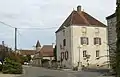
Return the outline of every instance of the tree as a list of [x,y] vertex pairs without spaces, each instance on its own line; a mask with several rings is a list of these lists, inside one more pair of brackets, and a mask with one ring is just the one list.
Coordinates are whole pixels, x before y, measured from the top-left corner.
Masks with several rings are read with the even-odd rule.
[[117,37],[116,50],[116,58],[115,56],[116,60],[115,58],[116,62],[115,60],[116,63],[115,64],[116,68],[115,66],[114,70],[116,73],[116,77],[120,77],[120,0],[117,0],[116,14],[117,19],[116,17],[117,20],[116,29]]
[[55,45],[54,52],[54,56],[56,62],[57,60],[57,47]]
[[28,55],[26,56],[28,61],[26,62],[30,62],[31,58],[31,55]]

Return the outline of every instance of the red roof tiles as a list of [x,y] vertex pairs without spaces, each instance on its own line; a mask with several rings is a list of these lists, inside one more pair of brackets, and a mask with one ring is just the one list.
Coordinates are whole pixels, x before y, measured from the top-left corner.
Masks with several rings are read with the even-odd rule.
[[51,45],[45,45],[41,48],[40,53],[43,57],[53,57],[54,56],[53,53],[54,55],[53,50],[53,46]]
[[105,25],[101,22],[96,19],[87,13],[82,11],[81,12],[73,11],[64,22],[56,32],[56,33],[64,28],[65,25],[67,27],[72,25],[73,27],[73,25],[82,26],[91,26],[102,27],[106,27],[106,25]]

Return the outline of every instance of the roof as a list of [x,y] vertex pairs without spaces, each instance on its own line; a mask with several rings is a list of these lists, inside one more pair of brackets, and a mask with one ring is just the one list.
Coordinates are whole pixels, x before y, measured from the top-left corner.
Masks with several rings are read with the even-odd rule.
[[116,17],[116,13],[115,13],[111,15],[107,17],[106,18],[106,19],[110,19]]
[[21,55],[34,55],[36,50],[19,50]]
[[64,26],[67,27],[72,25],[73,27],[73,25],[84,26],[89,26],[102,27],[106,27],[106,25],[96,19],[87,13],[83,11],[78,12],[74,10],[72,12],[64,22],[56,32],[56,33],[65,28],[64,27]]
[[38,39],[36,46],[37,47],[41,47],[39,40]]
[[54,56],[53,53],[54,55],[53,50],[53,46],[51,45],[45,45],[41,48],[40,53],[43,57],[53,57]]

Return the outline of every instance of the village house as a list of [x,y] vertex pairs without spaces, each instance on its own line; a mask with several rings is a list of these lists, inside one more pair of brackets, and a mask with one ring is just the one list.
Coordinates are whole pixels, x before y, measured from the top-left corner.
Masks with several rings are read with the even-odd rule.
[[111,15],[107,17],[106,16],[108,26],[107,30],[108,28],[107,32],[108,30],[108,42],[109,50],[110,58],[111,64],[113,59],[112,58],[114,57],[114,53],[116,50],[116,43],[117,39],[116,26],[116,22],[117,24],[116,19],[116,14],[115,13]]
[[36,48],[36,50],[33,61],[33,65],[39,66],[43,66],[42,61],[43,63],[43,60],[47,61],[47,67],[50,63],[50,61],[54,60],[53,46],[54,45],[45,45],[41,46],[39,41],[37,41]]
[[85,66],[91,68],[108,68],[109,59],[108,55],[109,55],[107,43],[108,43],[107,38],[107,29],[106,25],[102,23],[87,13],[81,10],[81,6],[78,6],[77,9],[77,11],[73,10],[72,12],[59,28],[56,32],[56,37],[57,55],[57,61],[60,61],[62,66],[69,68],[78,67]]
[[25,56],[30,55],[31,57],[32,58],[33,58],[36,50],[29,50],[19,49],[21,50],[17,50],[20,55]]
[[[33,62],[33,58],[36,51],[37,50],[29,50],[31,49],[27,50],[21,49],[16,51],[20,54],[18,55],[26,56],[30,56],[31,58],[30,62],[29,63],[32,63]],[[24,62],[24,64],[29,64],[27,63],[29,62]]]

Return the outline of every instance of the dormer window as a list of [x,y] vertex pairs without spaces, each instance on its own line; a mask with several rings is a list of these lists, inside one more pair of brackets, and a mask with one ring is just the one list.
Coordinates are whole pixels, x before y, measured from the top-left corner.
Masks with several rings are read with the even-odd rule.
[[99,32],[99,28],[95,28],[95,33],[98,34]]
[[82,33],[87,33],[87,28],[86,27],[82,27]]

